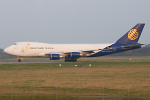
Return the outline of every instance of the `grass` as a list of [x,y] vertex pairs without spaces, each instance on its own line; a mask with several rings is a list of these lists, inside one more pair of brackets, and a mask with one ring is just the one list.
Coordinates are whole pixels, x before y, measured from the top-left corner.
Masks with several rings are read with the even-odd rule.
[[[145,58],[145,57],[140,58],[136,57],[132,57],[133,60],[129,62],[128,57],[123,58],[117,57],[104,57],[102,58],[88,58],[80,59],[79,62],[69,63],[65,63],[61,60],[62,67],[59,67],[59,63],[48,63],[40,64],[36,63],[30,64],[0,64],[0,100],[10,100],[8,99],[17,100],[73,100],[102,100],[103,98],[106,100],[126,100],[129,98],[133,100],[149,100],[150,94],[150,57]],[[37,62],[41,59],[36,59]],[[78,64],[78,67],[73,66]],[[84,67],[79,67],[80,64]],[[90,63],[93,66],[89,66]],[[24,60],[29,61],[30,59]]]

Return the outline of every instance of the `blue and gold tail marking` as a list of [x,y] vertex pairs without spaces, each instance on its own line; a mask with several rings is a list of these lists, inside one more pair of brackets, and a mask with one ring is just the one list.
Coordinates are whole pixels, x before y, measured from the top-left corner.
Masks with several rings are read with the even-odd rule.
[[94,57],[107,55],[115,53],[117,53],[125,51],[132,50],[140,48],[143,44],[138,43],[139,38],[141,34],[145,24],[137,24],[118,40],[117,39],[116,43],[113,44],[107,47],[106,47],[100,51],[89,56],[90,57]]
[[138,38],[139,34],[136,29],[132,29],[132,31],[131,29],[129,33],[128,31],[128,37],[130,40],[134,40]]
[[115,43],[117,44],[136,44],[138,41],[143,29],[145,24],[138,24],[136,25],[123,36]]

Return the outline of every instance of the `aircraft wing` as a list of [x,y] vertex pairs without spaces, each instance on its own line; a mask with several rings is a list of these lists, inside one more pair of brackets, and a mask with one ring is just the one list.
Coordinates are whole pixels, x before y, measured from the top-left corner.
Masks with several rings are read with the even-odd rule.
[[50,52],[42,53],[47,56],[53,54],[67,55],[71,54],[73,52],[78,52],[82,55],[94,53],[99,51],[103,49],[95,49],[91,50],[78,50],[72,51],[58,52]]
[[92,52],[101,50],[103,49],[95,49],[91,50],[82,50],[82,52]]

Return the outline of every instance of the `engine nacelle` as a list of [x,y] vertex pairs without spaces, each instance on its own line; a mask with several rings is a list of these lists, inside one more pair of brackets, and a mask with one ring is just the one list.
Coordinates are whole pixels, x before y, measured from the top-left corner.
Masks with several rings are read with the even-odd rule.
[[80,57],[80,53],[78,52],[71,52],[70,55],[71,58],[79,58]]
[[60,58],[60,54],[51,54],[50,56],[50,60],[59,60]]

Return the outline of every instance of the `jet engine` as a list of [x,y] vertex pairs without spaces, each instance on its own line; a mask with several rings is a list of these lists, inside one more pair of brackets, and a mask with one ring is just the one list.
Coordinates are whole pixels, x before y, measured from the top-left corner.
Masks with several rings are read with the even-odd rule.
[[80,53],[78,52],[71,52],[70,54],[70,58],[79,58],[80,57]]
[[60,58],[60,54],[51,54],[50,56],[50,60],[59,60]]

